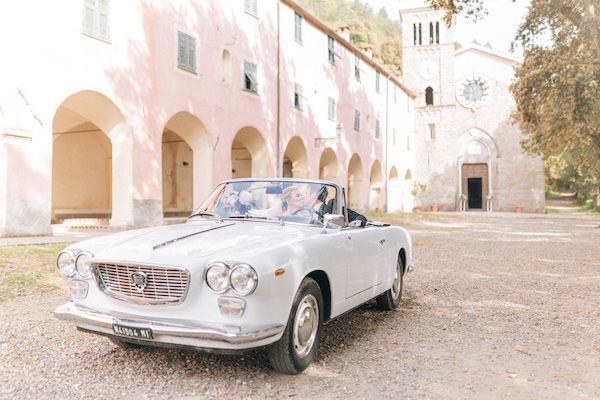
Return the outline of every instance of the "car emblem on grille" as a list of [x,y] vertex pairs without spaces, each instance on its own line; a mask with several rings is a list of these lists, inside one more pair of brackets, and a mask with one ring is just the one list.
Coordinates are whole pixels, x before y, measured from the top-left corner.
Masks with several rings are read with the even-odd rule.
[[130,275],[130,277],[132,282],[134,286],[138,292],[143,292],[147,285],[148,281],[147,275],[143,272],[135,272]]

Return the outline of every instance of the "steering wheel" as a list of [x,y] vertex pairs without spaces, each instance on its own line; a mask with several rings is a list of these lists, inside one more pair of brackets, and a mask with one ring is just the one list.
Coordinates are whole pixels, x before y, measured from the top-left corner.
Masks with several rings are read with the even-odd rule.
[[314,209],[306,207],[304,207],[299,209],[292,213],[292,215],[295,215],[308,218],[310,219],[310,223],[314,222],[314,217],[315,213]]

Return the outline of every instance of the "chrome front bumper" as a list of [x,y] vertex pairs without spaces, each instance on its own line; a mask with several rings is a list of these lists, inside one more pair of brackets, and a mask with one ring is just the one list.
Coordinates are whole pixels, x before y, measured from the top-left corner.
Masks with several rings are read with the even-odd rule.
[[[54,311],[54,315],[59,319],[73,323],[83,330],[108,336],[114,336],[126,340],[130,339],[139,342],[144,342],[150,345],[157,344],[188,346],[204,349],[241,350],[263,346],[277,341],[283,333],[285,326],[281,325],[262,326],[247,330],[239,326],[225,325],[218,328],[199,325],[182,321],[147,320],[125,315],[111,315],[78,306],[71,302],[60,306]],[[136,328],[151,329],[154,339],[144,339],[118,335],[113,330],[113,324],[118,324]]]

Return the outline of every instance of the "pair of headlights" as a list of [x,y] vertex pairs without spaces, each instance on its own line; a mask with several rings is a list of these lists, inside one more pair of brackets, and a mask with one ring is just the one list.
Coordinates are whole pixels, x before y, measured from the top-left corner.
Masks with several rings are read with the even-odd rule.
[[57,268],[60,274],[67,277],[72,277],[77,274],[84,279],[90,278],[92,274],[91,269],[91,260],[93,256],[90,252],[84,251],[77,253],[71,250],[64,250],[57,256]]
[[231,288],[237,295],[246,296],[252,294],[256,288],[258,281],[258,277],[256,272],[249,264],[235,264],[231,268],[226,264],[222,262],[209,263],[206,273],[206,281],[209,287],[214,291],[218,293],[223,293]]

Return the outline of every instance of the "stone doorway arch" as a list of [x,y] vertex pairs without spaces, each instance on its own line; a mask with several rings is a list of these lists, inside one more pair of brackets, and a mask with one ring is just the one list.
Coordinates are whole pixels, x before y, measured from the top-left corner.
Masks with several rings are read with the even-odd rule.
[[337,156],[333,149],[327,147],[322,153],[320,158],[319,167],[319,179],[329,180],[332,181],[337,182],[339,175],[339,165]]
[[393,212],[402,210],[402,204],[403,200],[402,195],[402,189],[400,185],[397,168],[394,166],[391,167],[388,177],[388,202],[387,200],[388,207],[388,211]]

